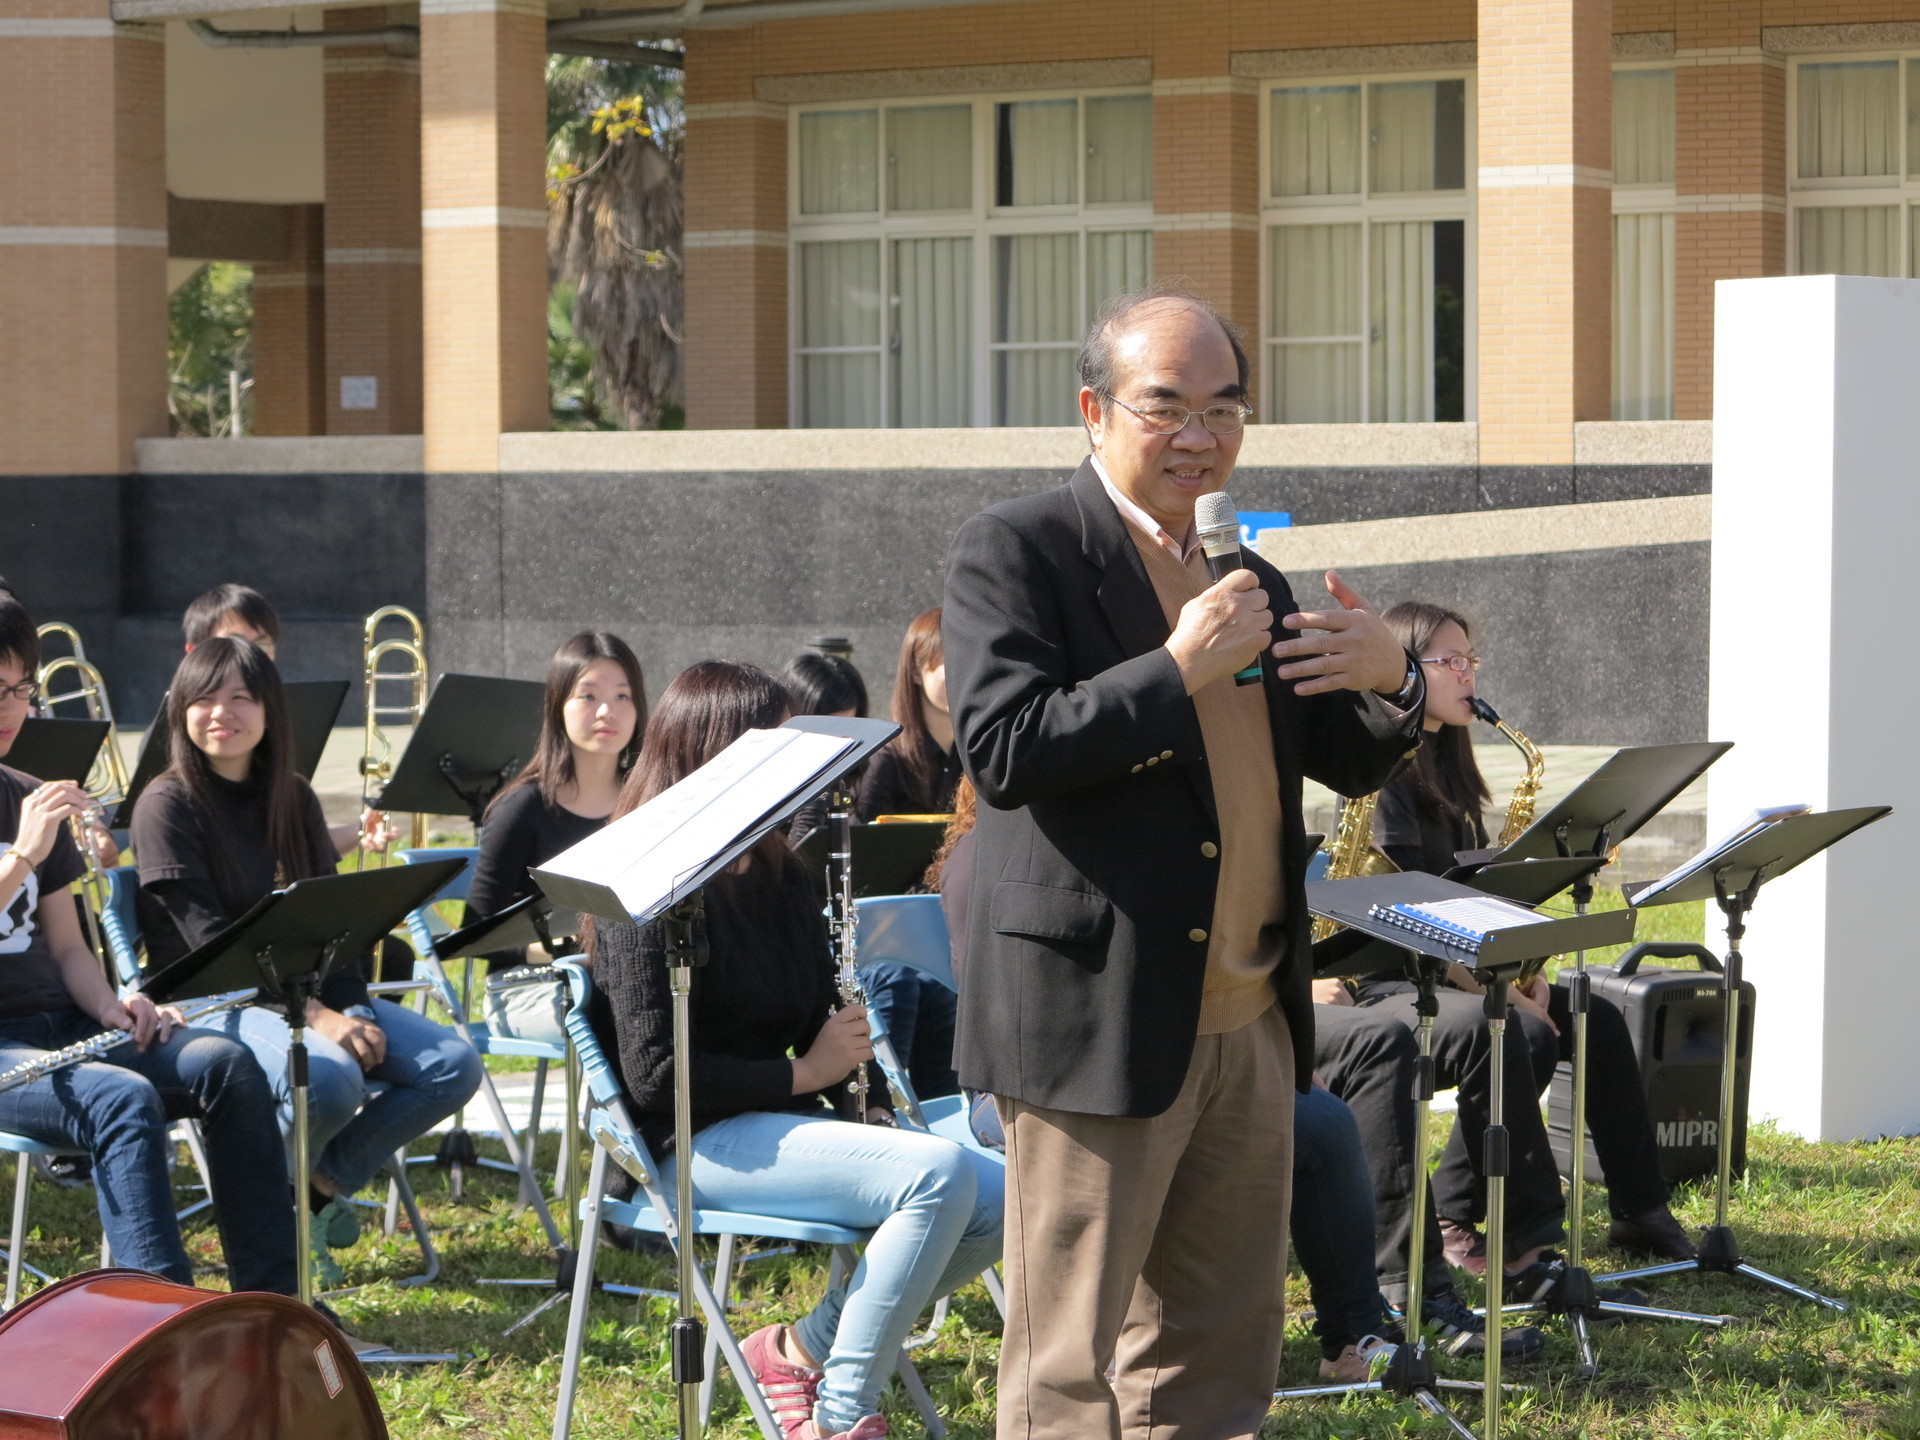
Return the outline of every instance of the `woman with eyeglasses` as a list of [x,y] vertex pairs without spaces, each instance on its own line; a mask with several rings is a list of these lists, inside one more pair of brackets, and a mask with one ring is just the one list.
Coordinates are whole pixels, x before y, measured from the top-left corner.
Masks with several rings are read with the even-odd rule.
[[[1421,664],[1426,682],[1425,741],[1412,764],[1378,794],[1374,840],[1402,870],[1440,873],[1454,866],[1456,852],[1483,848],[1489,843],[1481,814],[1492,800],[1469,741],[1479,655],[1473,650],[1469,624],[1461,614],[1431,602],[1407,601],[1390,608],[1382,618]],[[1696,1248],[1669,1209],[1671,1189],[1661,1172],[1657,1143],[1626,1021],[1616,1005],[1594,994],[1588,1015],[1588,1127],[1609,1193],[1611,1245],[1668,1259],[1692,1259]],[[1484,1245],[1475,1228],[1485,1209],[1484,1188],[1465,1140],[1457,1128],[1434,1179],[1434,1199],[1450,1259],[1484,1262]],[[1572,1059],[1574,1031],[1567,987],[1537,976],[1525,987],[1513,986],[1514,1012],[1530,1050],[1537,1090],[1545,1090],[1559,1061]]]

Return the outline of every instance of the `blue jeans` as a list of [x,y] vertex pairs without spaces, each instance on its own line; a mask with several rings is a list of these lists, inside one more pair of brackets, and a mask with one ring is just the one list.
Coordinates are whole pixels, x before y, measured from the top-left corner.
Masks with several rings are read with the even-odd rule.
[[958,1003],[956,993],[909,966],[892,963],[878,963],[859,967],[870,1010],[880,1018],[918,1098],[926,1100],[960,1093],[960,1087],[952,1056]]
[[[827,1433],[848,1429],[877,1408],[878,1396],[895,1367],[897,1352],[922,1310],[997,1262],[1001,1251],[1004,1166],[937,1136],[810,1115],[757,1112],[732,1117],[699,1130],[694,1139],[693,1191],[698,1207],[770,1214],[873,1231],[849,1284],[830,1291],[794,1328],[799,1343],[824,1369],[816,1420]],[[660,1185],[669,1196],[674,1191],[677,1156],[661,1166]]]
[[[116,1264],[149,1271],[181,1284],[193,1284],[192,1268],[175,1219],[167,1134],[170,1119],[197,1118],[202,1124],[217,1219],[232,1289],[296,1294],[295,1229],[286,1165],[274,1122],[274,1099],[265,1075],[246,1048],[206,1028],[183,1029],[141,1053],[129,1042],[113,1049],[105,1059],[73,1067],[0,1095],[0,1129],[90,1152],[99,1213]],[[99,1033],[100,1025],[76,1009],[0,1018],[0,1070]]]
[[[451,1029],[388,1001],[376,998],[371,1004],[388,1043],[383,1061],[366,1073],[348,1052],[310,1027],[303,1034],[309,1054],[308,1126],[312,1170],[344,1195],[358,1191],[409,1142],[455,1112],[476,1092],[483,1074],[483,1059]],[[291,1164],[293,1109],[287,1062],[289,1031],[283,1015],[249,1005],[222,1015],[216,1024],[250,1048],[271,1081]],[[365,1098],[369,1079],[388,1088],[369,1101]]]
[[1326,1358],[1335,1358],[1346,1345],[1382,1330],[1387,1320],[1375,1272],[1374,1193],[1355,1118],[1347,1104],[1319,1085],[1295,1097],[1293,1190],[1290,1232],[1296,1254],[1307,1278],[1315,1314],[1314,1328]]

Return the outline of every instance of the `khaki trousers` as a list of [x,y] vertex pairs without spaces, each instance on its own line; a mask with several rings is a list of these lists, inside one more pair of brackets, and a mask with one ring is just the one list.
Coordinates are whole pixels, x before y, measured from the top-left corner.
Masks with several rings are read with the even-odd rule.
[[999,1100],[1007,1153],[1005,1269],[1009,1306],[998,1379],[997,1440],[1233,1440],[1256,1435],[1270,1403],[1280,1361],[1291,1178],[1294,1063],[1285,1013],[1276,1005],[1236,1032],[1198,1037],[1185,1084],[1168,1112],[1146,1119],[1088,1115]]

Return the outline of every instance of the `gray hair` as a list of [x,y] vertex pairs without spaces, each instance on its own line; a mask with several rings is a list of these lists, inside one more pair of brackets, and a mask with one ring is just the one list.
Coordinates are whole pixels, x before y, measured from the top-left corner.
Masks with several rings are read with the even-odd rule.
[[1240,389],[1245,392],[1251,368],[1242,342],[1242,329],[1182,279],[1168,279],[1115,295],[1100,306],[1076,355],[1076,367],[1082,385],[1104,399],[1110,396],[1116,383],[1114,353],[1116,341],[1131,330],[1127,323],[1138,310],[1160,301],[1178,300],[1199,308],[1218,325],[1233,351]]

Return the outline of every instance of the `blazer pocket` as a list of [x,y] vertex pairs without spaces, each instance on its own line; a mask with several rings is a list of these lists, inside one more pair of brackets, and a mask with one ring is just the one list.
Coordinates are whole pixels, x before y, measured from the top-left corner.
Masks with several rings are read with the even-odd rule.
[[1050,941],[1092,945],[1106,942],[1113,929],[1113,907],[1111,901],[1095,892],[1014,881],[1003,881],[995,886],[991,909],[991,925],[997,933]]

